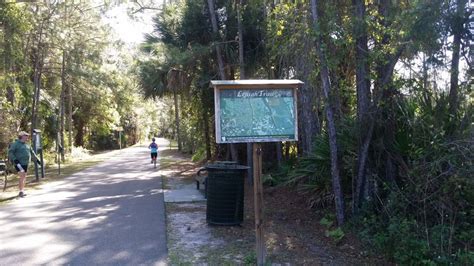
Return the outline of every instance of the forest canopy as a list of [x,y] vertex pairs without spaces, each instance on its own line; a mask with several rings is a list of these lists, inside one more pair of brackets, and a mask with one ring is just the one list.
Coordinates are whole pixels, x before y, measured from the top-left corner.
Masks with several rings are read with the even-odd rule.
[[[93,150],[112,149],[119,147],[117,128],[124,128],[123,145],[132,145],[147,137],[158,136],[174,139],[180,151],[191,154],[196,161],[233,160],[247,164],[247,145],[218,145],[215,140],[214,95],[209,85],[211,80],[260,79],[299,79],[305,83],[297,92],[298,142],[264,143],[265,185],[294,187],[299,193],[294,197],[306,197],[310,211],[324,210],[330,220],[345,230],[353,230],[372,249],[401,264],[473,264],[474,206],[474,166],[472,66],[473,15],[470,0],[373,1],[353,0],[322,1],[318,0],[287,1],[283,0],[165,0],[160,6],[148,1],[92,1],[42,1],[38,3],[0,2],[0,11],[0,154],[4,155],[8,145],[20,130],[40,129],[43,133],[45,150],[53,153],[58,143],[65,148],[61,159],[66,160],[74,146]],[[136,50],[113,37],[111,29],[102,19],[107,10],[127,2],[131,18],[144,11],[153,12],[152,31]]]

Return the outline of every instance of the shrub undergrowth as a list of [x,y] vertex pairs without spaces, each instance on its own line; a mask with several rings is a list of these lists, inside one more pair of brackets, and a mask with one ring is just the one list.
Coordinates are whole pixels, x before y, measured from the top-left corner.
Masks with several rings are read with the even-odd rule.
[[[449,115],[445,97],[441,95],[435,101],[439,104],[427,106],[415,99],[400,98],[395,101],[397,113],[393,116],[395,128],[393,144],[386,143],[383,134],[375,135],[370,150],[370,156],[368,176],[371,187],[362,210],[356,215],[351,216],[350,225],[367,246],[397,263],[404,264],[441,264],[474,265],[473,241],[474,237],[474,144],[472,126],[472,105],[465,105],[457,116]],[[294,186],[307,195],[311,206],[332,207],[334,200],[331,187],[330,164],[330,153],[327,134],[323,132],[315,137],[313,153],[300,159],[292,166],[286,166],[278,173],[271,174],[271,182]],[[351,210],[352,191],[355,181],[357,162],[357,137],[353,135],[357,130],[357,126],[353,118],[345,118],[340,120],[338,127],[338,143],[342,183],[348,209]],[[379,158],[382,153],[388,154],[395,163],[395,181],[385,177],[387,164]]]

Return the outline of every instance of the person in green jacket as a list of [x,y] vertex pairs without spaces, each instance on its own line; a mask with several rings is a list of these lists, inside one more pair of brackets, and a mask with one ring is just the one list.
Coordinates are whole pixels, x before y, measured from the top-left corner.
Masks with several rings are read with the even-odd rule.
[[19,177],[19,196],[22,197],[27,196],[24,192],[28,167],[32,153],[36,158],[36,156],[31,148],[27,143],[29,138],[29,134],[25,131],[21,131],[18,135],[18,139],[10,145],[8,153],[9,160],[11,161],[18,173]]

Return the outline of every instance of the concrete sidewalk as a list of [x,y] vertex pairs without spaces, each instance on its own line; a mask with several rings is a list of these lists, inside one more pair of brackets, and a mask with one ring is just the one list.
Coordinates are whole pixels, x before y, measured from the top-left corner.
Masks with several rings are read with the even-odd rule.
[[[165,217],[161,178],[158,173],[159,167],[154,169],[149,160],[149,150],[145,147],[134,147],[125,149],[106,161],[62,180],[45,184],[40,190],[31,191],[26,197],[0,207],[0,265],[35,265],[39,264],[96,265],[165,265],[167,257]],[[161,147],[167,146],[161,138]]]
[[190,184],[182,184],[178,186],[172,187],[172,188],[168,190],[164,190],[164,198],[165,202],[169,203],[192,202],[206,201],[203,192],[200,191],[196,189],[196,185],[197,184],[194,183]]

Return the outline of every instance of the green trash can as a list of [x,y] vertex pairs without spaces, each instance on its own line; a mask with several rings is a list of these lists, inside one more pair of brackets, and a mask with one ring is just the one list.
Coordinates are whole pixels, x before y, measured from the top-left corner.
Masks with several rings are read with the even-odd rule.
[[208,176],[206,180],[207,198],[207,202],[206,219],[209,224],[220,225],[240,225],[243,221],[244,193],[244,176],[249,167],[245,166],[232,164],[210,164],[206,166]]

